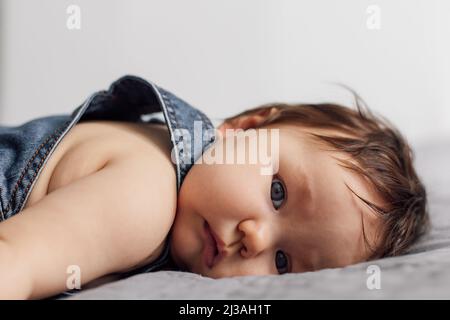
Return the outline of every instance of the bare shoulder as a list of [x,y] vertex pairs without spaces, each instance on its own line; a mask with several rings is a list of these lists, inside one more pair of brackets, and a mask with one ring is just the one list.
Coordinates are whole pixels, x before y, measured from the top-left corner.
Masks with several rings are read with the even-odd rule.
[[147,159],[146,165],[152,168],[156,168],[155,172],[168,172],[167,179],[176,179],[169,174],[175,168],[170,159],[171,146],[170,135],[166,125],[162,124],[136,123],[103,120],[101,121],[89,121],[76,124],[58,145],[39,175],[30,192],[29,196],[25,202],[24,208],[32,206],[48,194],[77,180],[94,173],[112,162],[122,161],[132,157],[137,158]]

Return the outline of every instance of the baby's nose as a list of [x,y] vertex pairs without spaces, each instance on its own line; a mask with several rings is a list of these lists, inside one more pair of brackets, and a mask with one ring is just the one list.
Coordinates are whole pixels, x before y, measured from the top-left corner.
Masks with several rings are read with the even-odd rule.
[[241,255],[246,258],[254,257],[267,248],[269,243],[269,238],[267,232],[266,233],[267,228],[263,224],[258,222],[254,220],[245,220],[239,224],[239,230],[244,233],[242,240],[243,247],[241,250]]

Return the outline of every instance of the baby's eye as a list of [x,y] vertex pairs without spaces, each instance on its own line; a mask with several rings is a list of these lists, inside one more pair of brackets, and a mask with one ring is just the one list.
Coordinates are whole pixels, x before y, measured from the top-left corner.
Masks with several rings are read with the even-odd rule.
[[273,202],[275,209],[277,209],[281,206],[283,201],[284,201],[285,195],[285,191],[284,187],[282,183],[279,179],[274,178],[271,185],[271,199]]
[[283,274],[287,272],[288,272],[288,260],[286,256],[283,251],[279,250],[277,252],[276,250],[275,260],[275,264],[279,274]]

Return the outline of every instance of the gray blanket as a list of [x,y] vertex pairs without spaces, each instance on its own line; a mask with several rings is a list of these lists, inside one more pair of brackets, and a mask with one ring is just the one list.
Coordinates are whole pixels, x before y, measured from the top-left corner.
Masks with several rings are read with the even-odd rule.
[[[328,269],[300,274],[287,274],[280,276],[250,276],[227,278],[215,280],[190,273],[167,271],[142,274],[82,291],[66,299],[410,299],[450,299],[450,212],[450,171],[447,167],[450,162],[450,141],[440,141],[421,145],[415,149],[418,172],[427,185],[429,197],[429,208],[432,219],[432,230],[405,255],[398,257],[383,259],[341,268]],[[368,268],[371,264],[379,267],[379,277],[374,280],[375,274],[368,273]]]

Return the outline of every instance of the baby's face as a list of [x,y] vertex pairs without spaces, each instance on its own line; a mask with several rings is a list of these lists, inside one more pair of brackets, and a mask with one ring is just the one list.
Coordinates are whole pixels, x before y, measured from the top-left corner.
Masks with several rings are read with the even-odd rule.
[[[309,138],[305,132],[287,124],[266,127],[279,129],[278,170],[274,175],[263,175],[261,168],[267,165],[262,163],[228,164],[195,164],[186,176],[179,193],[177,212],[172,231],[171,251],[174,261],[183,269],[213,278],[243,275],[260,275],[310,271],[324,268],[344,266],[366,260],[371,253],[364,243],[363,224],[366,236],[372,246],[376,246],[376,231],[380,223],[379,219],[345,184],[360,196],[375,203],[381,203],[362,178],[349,170],[341,167],[333,156],[344,156],[327,151]],[[216,148],[222,148],[229,136],[221,136],[205,154],[210,153]],[[242,152],[239,145],[235,143],[235,154]],[[219,242],[214,241],[208,230],[212,230]]]

